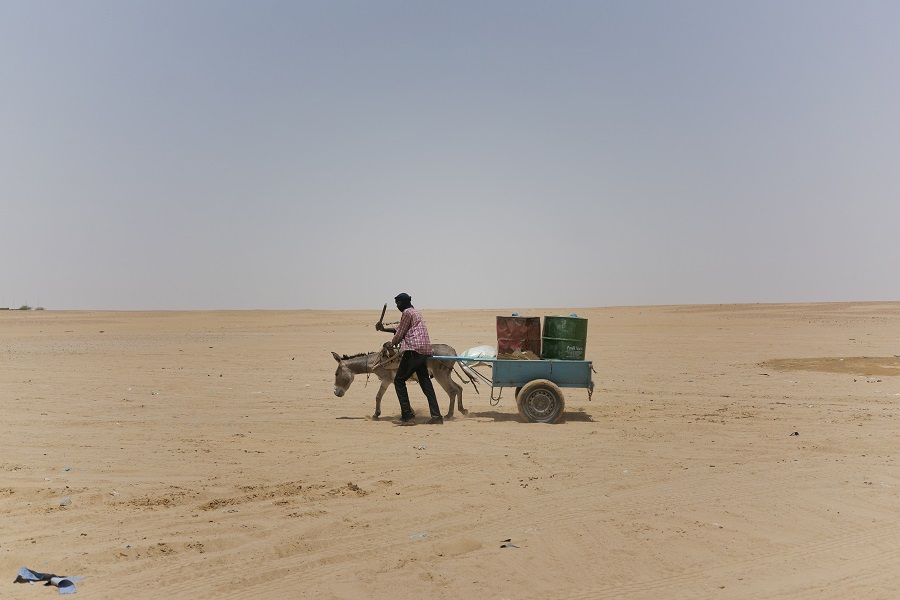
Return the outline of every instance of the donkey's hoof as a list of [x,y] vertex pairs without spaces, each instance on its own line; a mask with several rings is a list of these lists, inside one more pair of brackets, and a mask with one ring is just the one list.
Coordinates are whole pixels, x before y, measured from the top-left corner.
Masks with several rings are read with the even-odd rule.
[[380,414],[381,413],[375,413],[372,418],[374,420],[379,420]]
[[462,409],[461,407],[460,412],[462,413],[460,414],[467,415],[469,411],[466,409]]

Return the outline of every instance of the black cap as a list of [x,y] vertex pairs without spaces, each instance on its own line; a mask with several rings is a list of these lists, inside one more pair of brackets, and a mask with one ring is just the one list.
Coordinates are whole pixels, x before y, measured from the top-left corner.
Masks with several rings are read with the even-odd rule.
[[412,299],[410,295],[406,293],[401,293],[396,296],[395,297],[395,301],[400,302],[411,302],[411,298]]

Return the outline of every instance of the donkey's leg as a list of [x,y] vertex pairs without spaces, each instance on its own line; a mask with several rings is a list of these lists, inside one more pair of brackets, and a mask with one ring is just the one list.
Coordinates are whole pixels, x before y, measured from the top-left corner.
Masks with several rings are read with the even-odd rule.
[[450,397],[449,410],[445,417],[450,418],[454,416],[454,402],[458,405],[460,411],[464,416],[468,411],[463,407],[462,400],[462,387],[451,379],[452,370],[441,367],[437,367],[433,372],[434,378]]
[[380,416],[381,412],[381,400],[387,389],[391,383],[389,380],[382,380],[378,391],[376,395],[375,403],[376,405],[375,412],[373,416],[373,420],[378,420]]
[[468,414],[468,410],[464,408],[463,403],[463,389],[461,385],[460,385],[452,379],[452,370],[447,372],[447,379],[451,387],[455,389],[457,400],[457,405],[459,410],[461,414],[466,415]]

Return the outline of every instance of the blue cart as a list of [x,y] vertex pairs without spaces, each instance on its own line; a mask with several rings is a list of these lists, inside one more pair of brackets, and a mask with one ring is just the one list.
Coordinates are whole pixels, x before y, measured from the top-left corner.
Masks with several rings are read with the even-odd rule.
[[[593,371],[592,361],[564,360],[521,360],[451,356],[433,356],[434,359],[460,362],[464,372],[475,379],[487,384],[492,388],[491,398],[494,402],[493,388],[516,387],[516,403],[521,416],[530,422],[551,423],[557,422],[562,416],[564,411],[564,398],[560,388],[582,388],[588,390],[589,400],[593,392],[594,385],[591,375]],[[493,375],[489,378],[474,368],[479,364],[490,365]]]

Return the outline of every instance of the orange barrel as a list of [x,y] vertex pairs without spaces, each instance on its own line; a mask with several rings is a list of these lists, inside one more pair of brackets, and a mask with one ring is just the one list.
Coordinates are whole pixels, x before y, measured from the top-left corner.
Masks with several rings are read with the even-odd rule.
[[497,346],[497,358],[504,359],[539,359],[541,355],[541,317],[501,316],[496,316],[498,348]]

